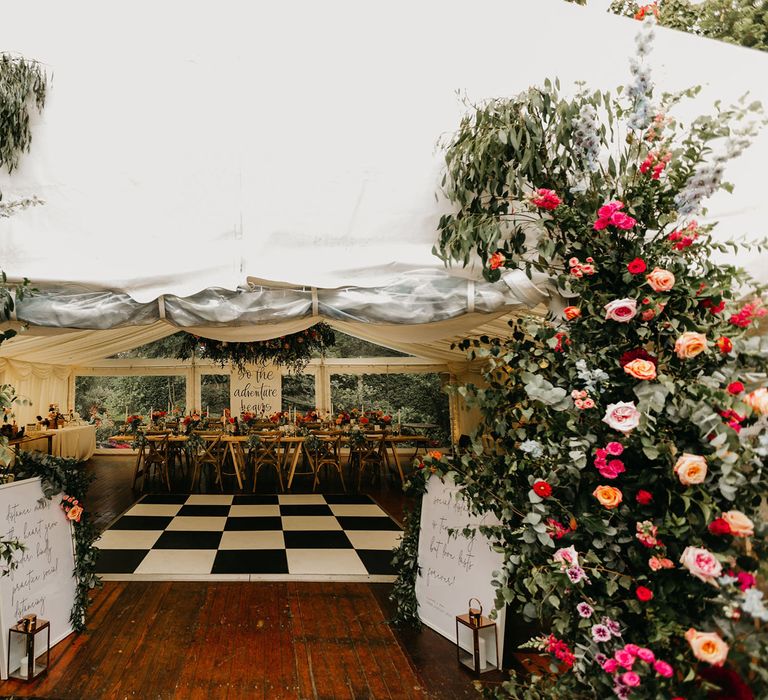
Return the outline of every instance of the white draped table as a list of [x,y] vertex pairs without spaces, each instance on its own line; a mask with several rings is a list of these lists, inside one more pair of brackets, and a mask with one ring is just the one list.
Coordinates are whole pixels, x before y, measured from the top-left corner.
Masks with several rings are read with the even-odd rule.
[[39,434],[41,439],[28,442],[24,449],[39,451],[48,451],[47,435],[52,435],[52,454],[58,456],[72,458],[83,462],[92,456],[96,448],[96,425],[81,425],[79,426],[68,426],[60,429],[45,431]]

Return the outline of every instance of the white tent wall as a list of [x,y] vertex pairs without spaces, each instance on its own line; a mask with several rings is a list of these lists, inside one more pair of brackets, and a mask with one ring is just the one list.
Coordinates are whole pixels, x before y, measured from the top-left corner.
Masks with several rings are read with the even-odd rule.
[[27,362],[5,359],[0,359],[0,383],[12,385],[21,400],[12,406],[16,421],[20,426],[34,422],[37,415],[47,415],[49,403],[57,403],[61,411],[65,412],[74,405],[71,382],[73,371],[71,367]]
[[[47,202],[0,223],[0,260],[11,276],[27,276],[39,283],[74,281],[127,292],[145,302],[167,293],[186,295],[214,285],[232,289],[247,277],[329,288],[350,284],[376,288],[405,273],[443,269],[430,252],[443,203],[435,199],[442,163],[436,140],[454,130],[464,109],[454,91],[463,90],[471,101],[510,94],[558,75],[566,86],[581,78],[598,89],[624,83],[637,22],[555,0],[394,1],[378,7],[350,0],[216,3],[139,0],[129,5],[79,0],[63,3],[33,0],[4,7],[0,47],[41,61],[55,77],[44,112],[35,119],[32,149],[14,175],[0,174],[0,188],[7,197],[36,194]],[[768,61],[765,54],[660,28],[653,58],[655,79],[662,89],[677,90],[700,82],[707,87],[687,115],[707,109],[715,99],[731,100],[748,91],[766,101]],[[736,186],[736,194],[715,197],[709,217],[722,219],[722,235],[766,235],[768,207],[760,179],[754,176],[768,157],[766,134],[725,174]],[[764,279],[768,268],[765,255],[753,255],[744,263]],[[452,274],[475,276],[477,270],[453,269]]]

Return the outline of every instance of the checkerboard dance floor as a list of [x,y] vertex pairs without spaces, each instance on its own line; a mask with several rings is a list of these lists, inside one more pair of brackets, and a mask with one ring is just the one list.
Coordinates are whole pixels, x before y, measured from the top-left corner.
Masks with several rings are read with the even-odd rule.
[[95,545],[100,549],[96,571],[106,580],[222,580],[393,581],[395,577],[391,562],[391,551],[398,543],[402,533],[398,525],[368,496],[360,495],[146,495],[107,529]]

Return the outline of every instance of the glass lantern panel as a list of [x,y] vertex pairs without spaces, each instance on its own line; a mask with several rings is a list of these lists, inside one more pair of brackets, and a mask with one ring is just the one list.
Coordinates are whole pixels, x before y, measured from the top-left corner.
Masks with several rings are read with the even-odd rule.
[[9,654],[8,658],[9,662],[9,677],[26,679],[28,671],[27,656],[27,638],[25,634],[11,632],[10,637]]
[[[477,630],[479,646],[480,673],[498,668],[498,661],[496,651],[496,626],[484,628]],[[458,642],[461,650],[459,654],[460,661],[474,671],[473,648],[473,630],[466,626],[460,624],[458,627]]]

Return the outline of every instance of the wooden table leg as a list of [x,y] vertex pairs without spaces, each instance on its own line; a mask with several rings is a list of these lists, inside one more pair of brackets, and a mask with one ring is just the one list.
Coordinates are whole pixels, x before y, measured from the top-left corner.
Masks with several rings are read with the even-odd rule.
[[233,442],[229,442],[228,445],[233,464],[233,466],[240,490],[243,490],[243,483],[241,475],[240,463],[239,444]]
[[403,469],[401,464],[397,450],[397,444],[394,442],[390,442],[391,452],[392,450],[393,459],[398,471],[399,475],[401,479],[401,484],[404,484],[405,481]]
[[294,454],[291,463],[287,485],[287,490],[291,490],[292,483],[301,453],[301,443],[289,443],[286,453],[286,462],[292,447]]

